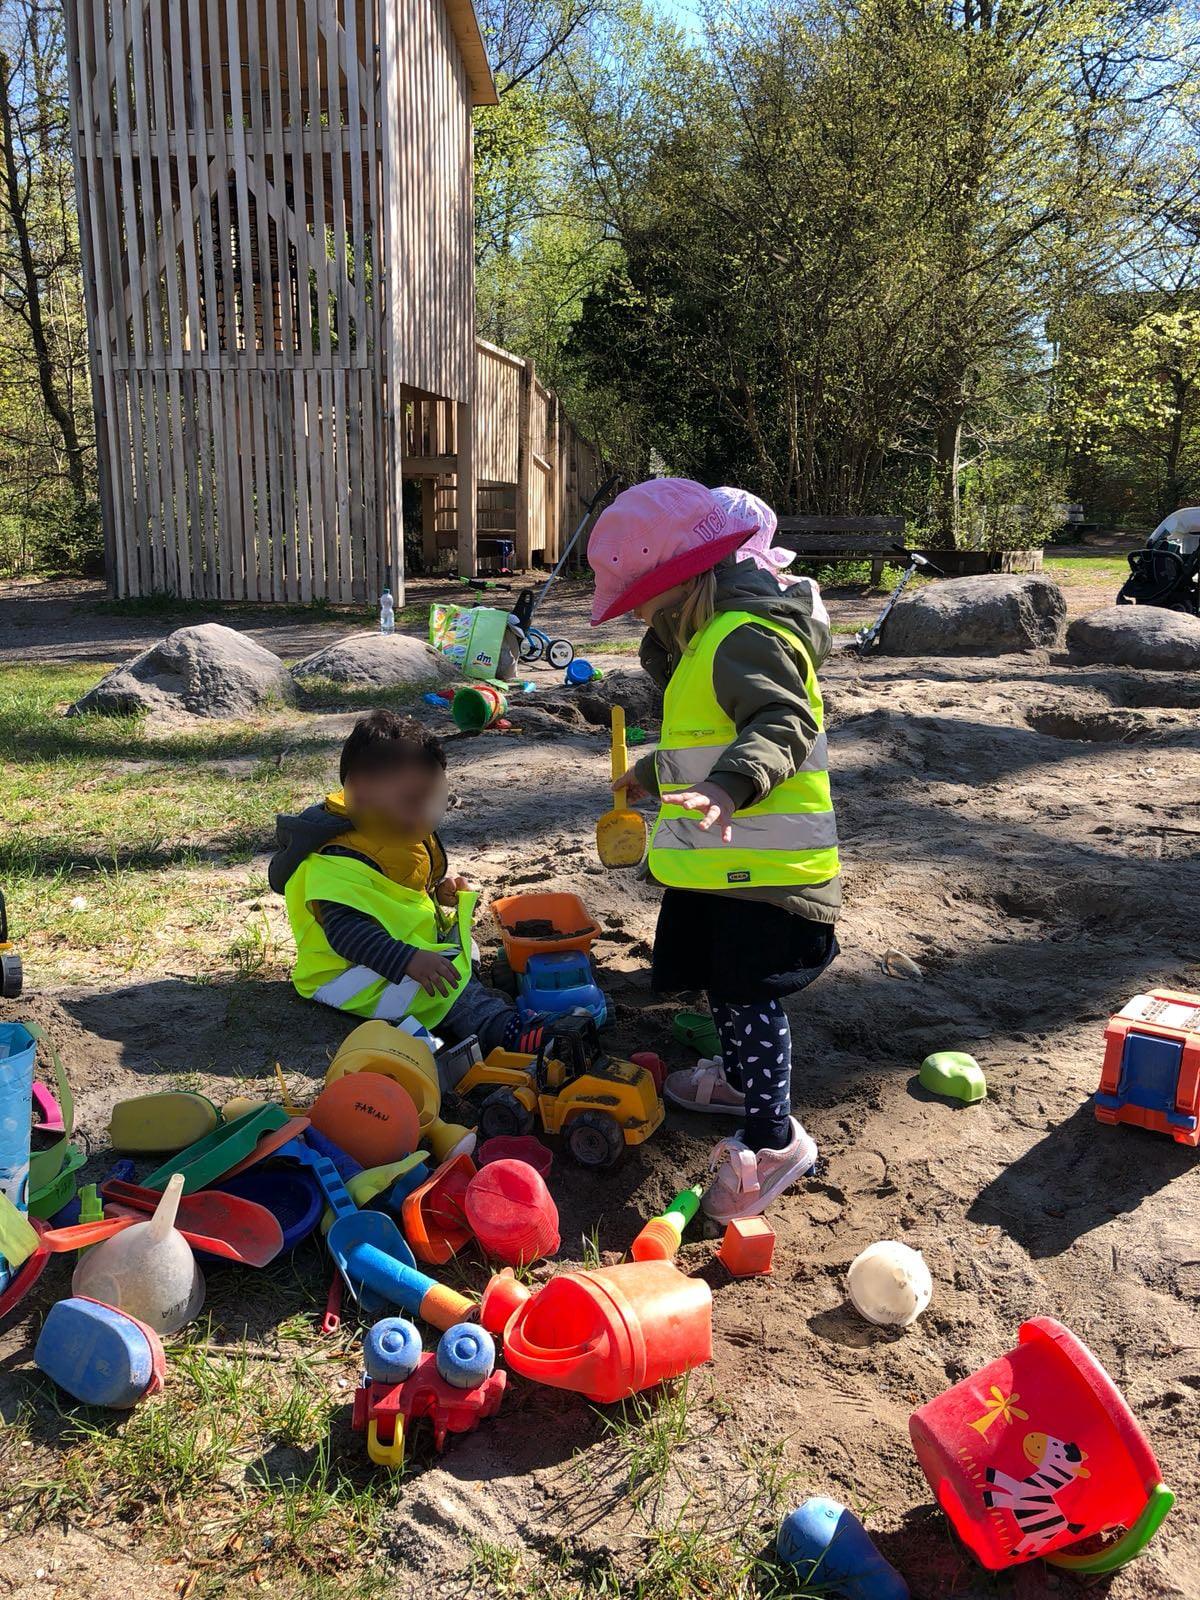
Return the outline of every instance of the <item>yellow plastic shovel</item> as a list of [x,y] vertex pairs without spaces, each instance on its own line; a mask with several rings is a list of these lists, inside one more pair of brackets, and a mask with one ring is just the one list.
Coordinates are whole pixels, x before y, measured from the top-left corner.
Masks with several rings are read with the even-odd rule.
[[[614,807],[598,820],[596,834],[597,849],[601,863],[607,868],[625,868],[639,865],[644,855],[646,846],[646,825],[643,817],[628,807],[624,790],[619,790],[614,797]],[[625,715],[622,707],[612,707],[611,771],[614,782],[625,774],[628,762],[625,729]]]

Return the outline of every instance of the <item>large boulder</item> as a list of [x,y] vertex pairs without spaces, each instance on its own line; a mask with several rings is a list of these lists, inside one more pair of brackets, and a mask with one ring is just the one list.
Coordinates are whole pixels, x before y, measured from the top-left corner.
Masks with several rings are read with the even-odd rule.
[[235,718],[253,715],[269,705],[296,701],[296,688],[282,660],[246,635],[219,624],[208,623],[178,629],[124,666],[113,671],[69,709],[69,714],[94,713],[123,714],[142,712],[168,718],[182,713],[209,718]]
[[1163,670],[1187,670],[1200,668],[1200,617],[1151,606],[1125,606],[1111,605],[1076,619],[1067,632],[1067,644],[1072,651],[1089,662]]
[[390,689],[398,686],[431,684],[455,675],[453,666],[421,640],[398,633],[387,635],[364,631],[339,640],[308,656],[291,669],[296,680],[317,678],[361,690]]
[[1058,585],[1040,574],[974,576],[928,583],[899,601],[883,628],[880,645],[882,653],[897,656],[998,654],[1057,647],[1063,640],[1067,604]]

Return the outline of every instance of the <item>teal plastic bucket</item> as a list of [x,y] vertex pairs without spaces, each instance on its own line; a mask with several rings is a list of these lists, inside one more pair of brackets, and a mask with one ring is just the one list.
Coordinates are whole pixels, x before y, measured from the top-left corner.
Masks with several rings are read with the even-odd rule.
[[[36,1042],[27,1028],[19,1023],[2,1023],[0,1027],[0,1189],[22,1213],[27,1211],[31,1137],[32,1086],[36,1056]],[[8,1264],[0,1258],[0,1292],[6,1287],[11,1276]]]

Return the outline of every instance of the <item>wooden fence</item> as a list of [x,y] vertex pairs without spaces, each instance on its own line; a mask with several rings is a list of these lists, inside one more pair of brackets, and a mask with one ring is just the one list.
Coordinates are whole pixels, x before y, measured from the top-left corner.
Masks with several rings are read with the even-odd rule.
[[477,526],[480,559],[487,561],[502,540],[513,545],[513,558],[518,568],[555,561],[601,481],[601,463],[597,450],[580,434],[565,413],[559,398],[538,379],[532,362],[477,339],[475,458],[479,492]]

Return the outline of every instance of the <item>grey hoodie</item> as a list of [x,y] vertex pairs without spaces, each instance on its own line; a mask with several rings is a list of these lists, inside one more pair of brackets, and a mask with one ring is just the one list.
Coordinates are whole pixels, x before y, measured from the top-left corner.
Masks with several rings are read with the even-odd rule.
[[[788,643],[768,629],[747,626],[736,629],[719,647],[714,658],[714,688],[718,702],[739,731],[708,777],[729,793],[739,808],[756,803],[797,771],[807,757],[819,731],[804,688],[804,666]],[[817,671],[830,654],[832,639],[828,622],[813,614],[814,587],[802,582],[782,591],[776,578],[749,562],[723,562],[717,569],[716,612],[743,611],[782,625],[801,638]],[[840,876],[796,891],[770,887],[719,893],[772,902],[818,922],[834,923],[841,903]],[[639,650],[644,669],[664,688],[681,657],[674,630],[679,607],[659,611]],[[636,778],[652,795],[658,792],[653,752],[636,762]]]

